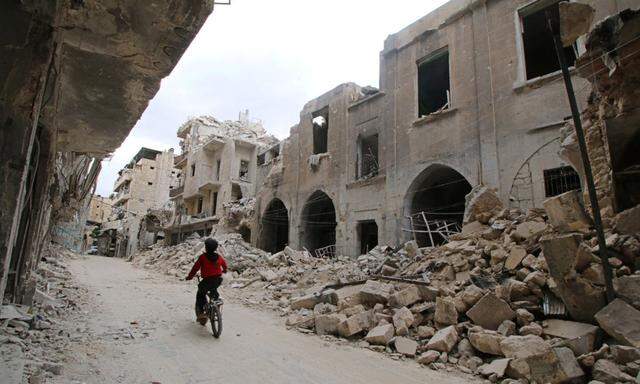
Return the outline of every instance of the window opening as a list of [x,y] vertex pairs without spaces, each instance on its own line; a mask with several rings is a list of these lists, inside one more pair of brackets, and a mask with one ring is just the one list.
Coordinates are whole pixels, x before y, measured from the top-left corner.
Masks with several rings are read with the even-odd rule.
[[245,160],[241,160],[239,170],[239,176],[240,180],[246,181],[248,180],[249,166],[249,162]]
[[326,153],[328,150],[328,140],[329,118],[329,111],[328,106],[312,114],[313,134],[313,153],[316,154]]
[[559,168],[548,169],[543,171],[545,187],[545,197],[551,197],[573,190],[581,190],[580,178],[576,171],[570,166],[557,167]]
[[366,221],[358,222],[357,231],[360,243],[360,254],[363,255],[367,253],[378,245],[378,227],[375,221],[371,220],[372,221]]
[[194,164],[192,164],[191,167],[191,176],[195,176],[196,169],[196,165]]
[[450,107],[450,84],[449,61],[449,51],[444,51],[437,54],[418,64],[418,107],[419,117],[424,116],[444,110]]
[[265,155],[264,153],[257,156],[257,165],[260,166],[264,165],[265,163]]
[[379,135],[375,134],[367,137],[360,137],[358,141],[358,147],[356,167],[356,174],[358,179],[368,178],[376,176],[379,171],[378,143]]

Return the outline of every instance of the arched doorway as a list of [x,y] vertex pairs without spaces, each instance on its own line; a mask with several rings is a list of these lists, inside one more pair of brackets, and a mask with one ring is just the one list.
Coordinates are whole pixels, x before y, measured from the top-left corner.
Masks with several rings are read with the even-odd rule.
[[315,255],[318,249],[334,245],[336,241],[336,214],[334,205],[330,197],[322,191],[315,191],[308,199],[303,208],[301,218],[301,232],[300,234],[301,244],[313,254]]
[[280,199],[274,198],[268,205],[262,217],[261,221],[262,227],[260,247],[264,250],[271,253],[276,253],[281,251],[288,245],[289,229],[289,220],[287,208]]
[[428,167],[417,176],[410,186],[405,197],[405,227],[417,242],[420,247],[439,245],[446,241],[447,235],[457,231],[461,227],[465,206],[465,197],[472,189],[470,183],[458,172],[447,166],[436,164]]

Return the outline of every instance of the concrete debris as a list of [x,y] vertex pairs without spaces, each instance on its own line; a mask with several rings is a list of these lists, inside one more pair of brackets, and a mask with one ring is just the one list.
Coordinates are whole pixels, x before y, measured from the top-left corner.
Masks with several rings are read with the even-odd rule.
[[466,202],[463,220],[464,223],[470,223],[476,221],[486,224],[493,216],[503,209],[503,204],[494,189],[481,185],[477,185],[465,198]]
[[614,220],[615,220],[615,228],[614,226],[616,232],[625,235],[634,235],[640,233],[640,205],[636,206],[619,213]]
[[551,224],[558,232],[581,232],[585,233],[589,231],[591,227],[591,222],[584,210],[581,200],[581,192],[578,190],[574,190],[547,199],[543,204]]
[[612,383],[616,383],[625,382],[630,383],[635,382],[635,379],[631,376],[623,372],[615,362],[605,359],[599,359],[595,364],[592,371],[593,379],[607,384]]
[[620,299],[616,299],[598,312],[594,317],[602,329],[619,342],[625,345],[640,348],[640,311],[634,308]]
[[[600,327],[589,324],[604,306],[601,267],[593,232],[578,224],[576,213],[562,215],[564,210],[574,210],[576,196],[566,195],[548,201],[547,215],[543,210],[489,209],[490,215],[477,210],[473,221],[466,225],[476,228],[449,236],[449,241],[437,247],[418,248],[414,240],[396,248],[378,246],[356,259],[337,255],[333,258],[320,258],[288,247],[274,254],[263,252],[242,241],[237,233],[216,234],[232,271],[226,283],[248,305],[273,309],[283,316],[286,325],[302,332],[342,338],[367,348],[409,358],[437,369],[451,366],[495,380],[510,379],[557,383],[583,380],[591,374],[591,368],[599,359],[610,359],[631,372],[635,360],[627,361],[633,353],[619,349],[615,358],[608,350],[597,350],[601,342],[601,328],[626,340],[634,337],[627,325],[620,326],[603,311],[599,317]],[[154,247],[135,256],[133,263],[180,277],[184,276],[202,247],[202,239],[194,237],[174,247]],[[640,250],[632,238],[607,231],[608,243],[622,255],[611,261],[615,272],[618,295],[631,303],[636,295],[636,261]],[[550,314],[567,313],[544,310],[557,295],[566,306],[571,319],[545,318],[545,311]],[[476,197],[476,209],[492,200],[487,191]],[[547,216],[555,215],[557,222],[547,224]]]

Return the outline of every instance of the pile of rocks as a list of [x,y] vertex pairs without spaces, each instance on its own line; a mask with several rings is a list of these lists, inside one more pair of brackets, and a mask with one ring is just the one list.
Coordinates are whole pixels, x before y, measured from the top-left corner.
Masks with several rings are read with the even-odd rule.
[[70,283],[70,275],[66,270],[63,261],[65,257],[77,257],[73,253],[51,243],[43,251],[43,257],[32,279],[37,283],[32,305],[21,305],[11,304],[3,305],[0,311],[0,358],[2,362],[0,366],[0,381],[9,383],[18,382],[38,383],[61,373],[64,365],[64,355],[70,343],[77,341],[69,336],[63,320],[79,310],[78,302],[85,292]]
[[[640,207],[619,214],[615,227],[607,233],[609,264],[613,267],[617,299],[606,304],[603,271],[592,227],[580,204],[578,192],[570,192],[546,201],[544,210],[528,211],[486,208],[492,214],[471,215],[475,220],[466,224],[462,232],[440,247],[419,249],[412,262],[387,273],[405,281],[391,282],[381,280],[380,276],[349,286],[331,285],[329,289],[293,292],[275,285],[267,285],[278,302],[289,326],[308,332],[350,339],[365,347],[416,360],[433,368],[457,369],[484,376],[494,382],[499,380],[544,383],[585,382],[590,378],[603,383],[632,382],[640,376],[640,277],[640,234],[637,228],[640,221]],[[415,249],[415,244],[409,243],[404,249]]]

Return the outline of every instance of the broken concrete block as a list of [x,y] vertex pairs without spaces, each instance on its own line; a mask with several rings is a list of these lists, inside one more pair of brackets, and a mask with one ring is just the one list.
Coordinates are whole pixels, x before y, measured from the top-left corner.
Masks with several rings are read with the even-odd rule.
[[351,316],[338,324],[337,329],[339,336],[347,338],[355,335],[363,331],[363,328],[359,320],[356,316]]
[[482,233],[488,229],[491,229],[487,225],[483,224],[478,221],[474,221],[463,225],[461,233],[464,236],[469,236],[478,235]]
[[431,302],[435,301],[439,293],[438,289],[430,286],[420,285],[418,287],[422,300],[426,301]]
[[452,325],[457,324],[458,317],[458,313],[456,309],[455,302],[453,298],[445,297],[438,297],[436,300],[436,307],[434,319],[438,323],[444,325]]
[[463,217],[463,223],[469,223],[474,221],[478,221],[485,224],[489,222],[489,219],[499,213],[504,207],[503,203],[494,190],[488,187],[481,185],[476,185],[465,198],[465,211]]
[[407,253],[408,256],[412,258],[417,256],[420,252],[419,246],[415,240],[412,240],[404,244],[404,249]]
[[403,355],[412,357],[415,356],[417,350],[418,344],[416,341],[406,337],[396,337],[394,341],[394,346],[396,351]]
[[619,342],[626,345],[640,348],[640,311],[639,311],[620,299],[616,299],[594,315],[596,320],[602,329]]
[[503,356],[500,346],[501,341],[506,337],[497,332],[486,330],[475,332],[469,332],[469,340],[472,346],[477,350],[484,353],[500,356]]
[[519,266],[521,262],[527,255],[526,249],[520,246],[514,246],[510,251],[508,256],[505,262],[504,267],[508,270],[515,270]]
[[484,295],[484,291],[480,288],[472,284],[466,288],[463,292],[462,296],[462,300],[467,307],[471,307],[477,303]]
[[272,281],[276,280],[278,277],[277,272],[276,274],[273,270],[267,269],[258,269],[258,273],[261,277],[263,281],[271,282]]
[[436,331],[433,327],[425,326],[419,326],[416,333],[416,337],[419,339],[425,339],[430,338],[434,335]]
[[527,325],[533,321],[535,320],[535,316],[527,310],[523,308],[520,308],[516,310],[516,315],[517,323],[521,326]]
[[301,297],[293,298],[289,307],[293,310],[308,309],[312,310],[319,302],[319,297],[314,294],[309,294],[311,295],[306,295]]
[[638,360],[640,360],[640,348],[618,345],[611,345],[610,350],[611,354],[615,361],[620,364],[624,364]]
[[371,344],[376,345],[381,345],[386,346],[391,340],[394,336],[395,332],[394,328],[392,324],[383,324],[371,329],[365,337],[365,340]]
[[519,242],[528,241],[543,233],[546,230],[547,226],[544,222],[534,221],[528,221],[517,225],[515,230],[510,234],[512,239]]
[[450,352],[458,341],[458,334],[454,326],[449,326],[440,330],[431,338],[427,344],[427,349],[435,350],[441,352]]
[[636,308],[640,310],[640,275],[637,274],[635,275],[624,276],[616,278],[613,282],[615,291],[618,297],[624,300]]
[[625,373],[612,361],[604,359],[600,359],[595,362],[593,367],[592,372],[593,379],[606,383],[633,382],[635,379],[631,376]]
[[615,232],[626,235],[635,235],[640,233],[640,204],[634,207],[621,212],[616,216],[614,228],[615,228]]
[[521,327],[519,331],[520,335],[533,335],[540,336],[543,334],[543,330],[541,326],[538,324],[533,322],[529,324]]
[[417,360],[418,363],[421,364],[426,365],[431,363],[435,361],[440,357],[440,353],[434,350],[430,350],[421,354]]
[[554,376],[559,380],[556,382],[565,382],[569,381],[572,382],[584,376],[585,374],[578,362],[572,350],[564,347],[554,348],[553,350],[558,361],[559,371]]
[[582,240],[582,236],[578,234],[568,234],[564,235],[552,235],[543,237],[540,241],[549,270],[550,275],[557,281],[563,279],[575,269],[575,264],[579,246]]
[[500,347],[502,352],[506,357],[518,359],[541,355],[551,351],[551,346],[539,336],[530,335],[526,336],[510,336],[504,339],[500,343]]
[[400,291],[393,294],[389,297],[389,305],[394,308],[399,308],[412,305],[422,299],[420,293],[419,289],[414,285],[410,285],[410,286]]
[[512,359],[506,358],[496,359],[491,362],[491,363],[480,366],[478,370],[479,373],[484,376],[490,376],[495,374],[498,379],[504,377],[506,371],[509,365],[510,360]]
[[543,331],[545,335],[561,338],[566,341],[563,344],[570,348],[577,356],[582,355],[593,351],[598,337],[599,327],[589,324],[563,320],[557,319],[550,319],[543,322]]
[[512,320],[516,315],[515,313],[506,302],[500,299],[494,293],[488,293],[479,300],[466,314],[474,323],[481,326],[486,329],[496,330],[501,323],[506,320]]
[[338,333],[338,325],[343,321],[347,319],[345,315],[341,314],[333,313],[328,314],[315,315],[315,330],[318,335],[328,335],[326,334],[337,335]]
[[413,314],[408,308],[404,307],[399,309],[395,310],[393,317],[393,323],[396,329],[396,333],[402,336],[408,334],[408,328],[411,327],[415,319]]
[[362,302],[366,304],[373,305],[379,303],[386,304],[393,291],[393,285],[379,282],[374,280],[368,280],[365,284],[360,291],[360,297]]
[[514,334],[515,334],[517,328],[515,323],[513,321],[509,320],[504,320],[498,328],[497,332],[503,335],[504,336],[510,336]]
[[580,232],[585,233],[589,232],[591,225],[591,221],[586,214],[581,201],[581,191],[574,190],[550,198],[544,201],[543,205],[552,226],[560,232]]
[[533,286],[542,287],[546,284],[547,278],[546,280],[546,276],[543,272],[539,271],[533,271],[527,275],[523,281],[527,286],[531,287]]

